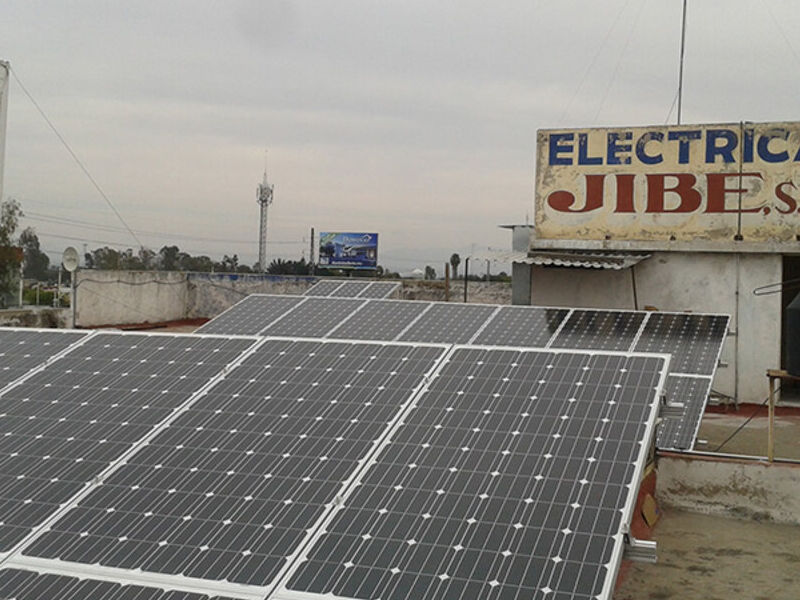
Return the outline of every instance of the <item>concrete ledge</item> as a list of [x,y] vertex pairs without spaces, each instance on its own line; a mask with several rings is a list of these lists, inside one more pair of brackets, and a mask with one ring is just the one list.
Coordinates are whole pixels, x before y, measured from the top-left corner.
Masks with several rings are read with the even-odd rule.
[[661,504],[685,510],[718,515],[795,524],[800,524],[800,464],[782,463],[770,463],[754,460],[721,458],[673,453],[660,453],[657,462],[658,475],[657,484],[658,499]]

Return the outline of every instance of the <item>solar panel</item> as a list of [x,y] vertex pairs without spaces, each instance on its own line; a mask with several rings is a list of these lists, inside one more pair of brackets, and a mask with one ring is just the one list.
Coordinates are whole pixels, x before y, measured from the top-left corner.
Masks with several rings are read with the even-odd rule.
[[408,328],[399,338],[404,341],[439,343],[467,343],[479,331],[486,321],[499,307],[490,305],[436,303]]
[[360,295],[370,287],[371,283],[368,281],[353,281],[344,283],[330,294],[331,296],[340,297],[355,297]]
[[298,337],[324,337],[333,329],[347,319],[351,318],[364,303],[363,300],[347,298],[308,298],[304,302],[262,331],[263,335]]
[[199,399],[119,468],[22,552],[27,556],[129,569],[266,587],[296,550],[375,445],[444,352],[444,347],[335,342],[268,340]]
[[310,288],[303,294],[306,296],[329,296],[345,282],[340,280],[328,281],[323,281],[318,282]]
[[[207,595],[175,591],[166,591],[162,589],[117,583],[111,581],[55,574],[41,573],[25,570],[7,568],[0,570],[0,598],[18,600],[211,600]],[[226,600],[226,598],[216,596],[212,600]]]
[[197,333],[240,335],[256,334],[268,325],[282,316],[305,300],[305,298],[297,296],[275,295],[250,295],[197,330]]
[[275,598],[303,597],[303,593],[330,594],[329,598],[379,598],[383,600],[474,598],[497,600],[528,598],[610,598],[622,551],[623,535],[630,520],[657,413],[659,392],[666,374],[666,357],[461,347],[453,353],[352,492],[335,511]]
[[401,287],[401,283],[381,282],[373,282],[372,284],[360,293],[358,297],[363,298],[373,298],[380,299],[387,298],[393,294],[397,290]]
[[655,312],[650,314],[634,350],[642,352],[669,353],[673,355],[670,373],[713,375],[719,360],[719,356],[727,331],[729,319],[728,315],[714,315],[675,313],[659,313]]
[[23,329],[0,328],[0,390],[13,381],[25,375],[33,369],[43,364],[75,343],[87,336],[87,332],[61,330]]
[[328,337],[340,339],[371,340],[393,340],[398,336],[416,319],[430,307],[430,303],[387,300],[371,300],[364,305],[353,318],[348,319],[329,333]]
[[254,340],[203,337],[98,333],[16,387],[5,390],[0,399],[0,552],[9,551],[65,502],[103,471],[222,370],[234,358],[252,344]]
[[569,311],[568,309],[531,307],[527,306],[502,306],[490,320],[473,342],[482,345],[545,347]]
[[556,348],[573,348],[621,351],[628,351],[631,347],[647,314],[643,312],[591,310],[584,310],[574,309],[550,346]]
[[679,402],[684,404],[683,415],[679,418],[669,418],[663,419],[657,433],[657,447],[664,449],[687,450],[693,449],[712,386],[712,377],[707,377],[670,375],[667,380],[666,387],[666,395],[670,402]]

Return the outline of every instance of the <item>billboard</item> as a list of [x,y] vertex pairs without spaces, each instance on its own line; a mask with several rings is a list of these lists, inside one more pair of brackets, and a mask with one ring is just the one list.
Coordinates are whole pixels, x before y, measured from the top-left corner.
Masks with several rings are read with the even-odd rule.
[[322,232],[320,236],[318,259],[318,265],[322,267],[348,269],[377,269],[378,233]]
[[800,122],[634,127],[538,131],[535,203],[535,237],[539,239],[584,240],[611,240],[606,246],[614,248],[614,241],[694,241],[751,243],[799,241],[800,226]]

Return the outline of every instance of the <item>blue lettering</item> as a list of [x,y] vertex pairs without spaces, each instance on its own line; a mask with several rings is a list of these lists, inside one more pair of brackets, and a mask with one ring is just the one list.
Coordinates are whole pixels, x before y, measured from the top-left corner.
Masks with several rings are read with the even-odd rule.
[[602,156],[596,156],[592,157],[588,156],[588,133],[578,133],[578,165],[602,165]]
[[631,164],[631,156],[626,156],[621,158],[616,155],[619,153],[626,153],[631,151],[631,144],[619,143],[621,141],[627,141],[632,139],[632,132],[626,132],[622,133],[610,132],[607,135],[607,164],[611,165],[626,164]]
[[[715,164],[717,155],[722,156],[723,162],[730,163],[735,162],[733,151],[737,147],[738,139],[736,133],[732,131],[724,129],[708,129],[706,136],[706,153],[705,162],[708,164]],[[716,140],[723,140],[723,145],[718,145]]]
[[574,146],[570,143],[561,143],[562,141],[566,142],[570,142],[574,140],[574,133],[563,133],[561,134],[550,134],[549,143],[549,165],[572,165],[572,156],[560,157],[559,154],[564,153],[571,153]]
[[668,141],[679,141],[679,164],[689,164],[690,144],[691,140],[697,140],[701,138],[701,130],[688,130],[686,131],[670,131],[668,134]]
[[759,157],[765,161],[773,163],[787,161],[789,157],[788,151],[784,150],[775,154],[769,150],[769,142],[773,139],[780,139],[787,140],[789,134],[788,130],[781,129],[777,129],[763,135],[758,139],[757,148]]
[[663,133],[657,131],[644,133],[638,140],[636,146],[636,155],[639,161],[645,164],[657,164],[662,162],[663,160],[661,153],[653,155],[646,154],[646,144],[651,141],[663,142]]
[[749,163],[753,162],[754,144],[754,130],[750,129],[744,129],[743,149],[743,163]]

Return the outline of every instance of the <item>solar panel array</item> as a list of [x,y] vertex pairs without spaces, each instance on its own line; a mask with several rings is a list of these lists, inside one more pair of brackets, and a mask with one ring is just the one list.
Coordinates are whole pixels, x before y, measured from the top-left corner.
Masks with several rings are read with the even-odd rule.
[[656,412],[652,393],[659,388],[665,362],[662,358],[470,348],[457,349],[349,497],[342,504],[289,579],[285,589],[294,592],[329,594],[339,598],[380,598],[384,600],[459,598],[511,599],[544,597],[579,598],[607,597],[614,584],[625,529]]
[[86,332],[52,329],[0,329],[0,391],[8,384],[47,362],[86,336]]
[[[135,599],[275,598],[325,588],[349,598],[409,597],[405,584],[413,581],[413,597],[442,599],[481,588],[477,597],[502,598],[536,589],[575,595],[598,591],[608,599],[621,552],[622,528],[629,520],[666,373],[667,356],[360,341],[105,333],[92,334],[1,391],[0,492],[3,548],[0,597],[110,600]],[[560,545],[528,547],[534,539],[551,539],[544,512],[561,515],[570,532]],[[495,561],[486,573],[468,567],[479,553],[490,553]],[[402,531],[417,536],[412,544],[396,537]],[[322,573],[342,570],[343,575],[327,580]]]
[[234,599],[216,596],[212,599],[208,595],[178,591],[166,591],[161,589],[136,585],[127,585],[111,581],[47,573],[39,573],[34,571],[17,569],[1,569],[0,574],[0,598],[19,600],[43,600],[48,599],[57,600],[232,600]]
[[[200,331],[223,332],[223,327],[217,324],[246,311],[250,334],[439,343],[468,343],[488,345],[667,353],[672,355],[671,372],[674,382],[667,390],[669,401],[684,403],[683,416],[666,419],[669,423],[660,429],[656,445],[663,449],[686,450],[693,448],[727,330],[729,317],[725,315],[555,308],[361,299],[309,298],[275,321],[276,306],[285,303],[286,296],[250,296],[247,304],[240,303],[207,324]],[[702,378],[693,382],[681,382],[678,377]]]
[[5,391],[0,400],[0,553],[10,551],[58,508],[128,451],[214,377],[248,346],[253,344],[253,340],[194,337],[127,335],[101,333],[93,336],[34,375]]
[[388,297],[401,287],[401,283],[391,282],[380,282],[349,280],[321,280],[306,291],[303,295],[310,296],[333,297],[345,297],[354,298],[354,297],[379,299]]

